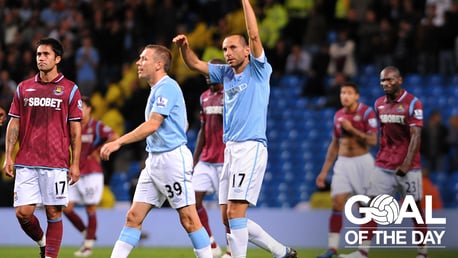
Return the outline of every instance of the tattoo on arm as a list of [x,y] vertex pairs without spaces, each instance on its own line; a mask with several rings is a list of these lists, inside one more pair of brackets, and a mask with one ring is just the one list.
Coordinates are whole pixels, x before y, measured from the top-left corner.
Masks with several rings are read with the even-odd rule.
[[10,129],[10,133],[7,140],[8,140],[9,143],[13,145],[17,142],[19,134],[19,128],[17,127],[13,127],[11,128]]

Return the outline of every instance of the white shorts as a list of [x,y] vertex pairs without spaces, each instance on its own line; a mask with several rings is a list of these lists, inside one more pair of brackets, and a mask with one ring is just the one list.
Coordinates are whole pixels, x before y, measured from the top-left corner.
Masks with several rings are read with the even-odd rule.
[[192,180],[194,189],[197,192],[205,192],[209,194],[214,193],[218,193],[220,176],[221,176],[223,165],[221,164],[216,164],[204,162],[199,161],[194,168],[193,176]]
[[103,173],[94,173],[90,174],[82,175],[78,181],[74,184],[69,187],[69,200],[78,204],[85,205],[97,205],[101,200],[102,195],[104,186],[104,177]]
[[351,194],[366,194],[369,184],[370,176],[375,170],[374,160],[373,156],[369,153],[363,155],[355,157],[345,157],[339,156],[336,161],[334,167],[334,172],[332,177],[331,186],[331,196],[334,196],[338,194],[350,193]]
[[223,170],[220,182],[219,201],[220,204],[227,204],[228,200],[247,200],[251,205],[255,206],[257,202],[262,184],[267,164],[268,153],[266,148],[262,143],[254,141],[248,141],[244,142],[227,142],[224,154],[224,163]]
[[190,205],[195,204],[195,194],[192,183],[192,174],[193,158],[189,149],[183,145],[171,151],[163,153],[149,153],[145,163],[145,167],[140,174],[133,199],[134,202],[141,202],[148,203],[156,207],[161,207],[167,198],[171,207],[176,209]]
[[61,205],[66,206],[68,203],[68,192],[67,171],[59,169],[48,169],[34,168],[18,167],[16,170],[14,189],[14,207],[22,206],[32,204],[55,205]]
[[376,196],[382,194],[388,194],[392,196],[396,193],[402,194],[402,198],[407,195],[412,195],[416,201],[421,200],[422,196],[422,174],[420,170],[416,170],[410,171],[403,177],[398,176],[391,172],[386,172],[377,166],[375,171],[372,175],[370,179],[370,187],[367,194],[369,196]]

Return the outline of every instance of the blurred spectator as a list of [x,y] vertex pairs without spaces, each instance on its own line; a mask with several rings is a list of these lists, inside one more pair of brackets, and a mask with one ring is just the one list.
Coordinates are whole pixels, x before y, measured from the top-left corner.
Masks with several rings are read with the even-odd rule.
[[426,13],[417,28],[416,39],[418,60],[417,63],[417,71],[424,75],[427,74],[436,73],[437,69],[437,60],[438,46],[439,44],[437,40],[431,40],[433,39],[437,39],[439,35],[439,29],[434,25],[433,21],[436,14],[435,9],[435,5],[428,5]]
[[[130,97],[126,99],[126,101],[121,109],[121,113],[125,119],[125,131],[130,131],[134,129],[139,125],[145,121],[144,108],[144,104],[147,100],[151,90],[150,87],[145,86],[141,86],[138,81],[132,84],[132,93]],[[139,141],[125,146],[132,154],[132,158],[137,161],[145,160],[145,152],[144,150],[146,146],[145,141]]]
[[440,27],[444,24],[445,20],[445,12],[449,10],[450,8],[451,2],[455,0],[426,0],[426,7],[425,11],[426,13],[430,11],[430,7],[434,6],[433,11],[434,9],[434,17],[432,22],[434,26],[439,27]]
[[424,164],[424,167],[428,169],[431,173],[442,171],[442,172],[447,171],[447,161],[449,150],[448,143],[447,145],[448,130],[447,126],[442,122],[442,116],[439,110],[433,110],[430,115],[427,121],[424,125],[421,131],[421,148],[420,150]]
[[284,5],[287,11],[289,19],[289,23],[285,28],[285,32],[287,36],[291,39],[293,44],[302,44],[302,38],[305,33],[306,25],[308,21],[308,14],[315,4],[316,1],[312,0],[286,0]]
[[432,182],[429,176],[429,172],[427,168],[423,168],[422,171],[423,180],[422,181],[422,185],[423,197],[421,201],[421,206],[425,211],[425,199],[424,197],[429,194],[432,198],[432,209],[435,210],[439,210],[443,208],[443,203],[442,199],[441,194],[438,187]]
[[449,126],[448,141],[447,141],[451,149],[450,151],[451,157],[450,156],[451,161],[450,164],[451,166],[449,171],[454,172],[458,171],[458,115],[456,114],[452,114],[449,118]]
[[439,29],[439,37],[437,41],[439,42],[439,51],[438,55],[439,69],[439,73],[443,76],[448,76],[457,73],[457,59],[454,53],[455,45],[455,41],[458,40],[458,2],[455,1],[451,3],[450,9],[445,12],[444,17],[444,24]]
[[394,50],[395,42],[396,38],[392,26],[390,22],[387,18],[382,18],[379,23],[379,27],[378,34],[374,36],[372,44],[373,44],[374,58],[374,62],[376,65],[378,71],[388,66],[393,65],[393,56],[392,54]]
[[286,62],[285,74],[305,76],[308,75],[310,68],[312,60],[311,56],[308,52],[301,48],[301,46],[297,44],[294,44],[291,48],[291,50],[287,57]]
[[13,96],[16,90],[17,84],[17,83],[10,78],[9,73],[7,70],[1,70],[0,73],[0,107],[2,107],[9,112],[9,108],[13,98]]
[[375,39],[380,33],[380,26],[377,22],[377,18],[375,12],[369,9],[365,12],[364,19],[361,20],[360,25],[357,32],[358,42],[357,54],[358,56],[359,64],[368,64],[374,62],[374,43]]
[[362,21],[366,19],[367,17],[367,11],[371,9],[375,1],[373,0],[350,0],[350,6],[349,8],[354,10],[356,11],[357,19],[360,21]]
[[74,43],[71,39],[67,38],[60,39],[64,49],[64,51],[60,65],[59,63],[59,68],[62,73],[65,74],[65,77],[73,81],[76,81],[76,75],[77,71],[75,59],[75,48]]
[[5,12],[5,16],[0,29],[2,39],[3,43],[7,46],[13,44],[16,40],[16,36],[19,32],[19,20],[17,16],[14,11],[8,11],[10,12]]
[[227,21],[228,27],[228,35],[237,34],[244,34],[246,29],[245,24],[245,19],[243,14],[243,10],[240,1],[230,1],[231,7],[231,11],[225,15],[225,20]]
[[170,45],[170,43],[176,34],[176,29],[178,25],[177,20],[178,22],[177,16],[179,13],[177,9],[174,5],[174,0],[164,0],[162,1],[158,1],[158,3],[155,11],[153,27],[154,28],[155,40],[157,42],[166,42],[166,46]]
[[337,72],[341,72],[347,77],[353,78],[357,72],[357,67],[354,54],[355,48],[355,44],[353,40],[348,38],[347,31],[346,29],[341,29],[338,33],[336,42],[331,43],[329,52],[330,54],[330,60],[327,71],[329,75],[334,76]]
[[416,72],[416,52],[414,47],[415,41],[415,26],[406,19],[400,19],[398,26],[397,35],[393,53],[394,63],[396,67],[402,67],[405,74]]
[[[33,42],[35,38],[40,38],[46,35],[46,30],[45,28],[41,23],[39,16],[39,14],[35,13],[34,13],[30,19],[27,22],[24,27],[21,31],[21,43],[20,41],[21,46],[25,47],[26,48],[34,49],[32,45],[31,46],[31,42]],[[37,34],[41,36],[36,36]]]
[[213,59],[220,59],[224,60],[224,53],[221,47],[222,46],[221,41],[221,37],[219,33],[214,32],[211,37],[211,40],[207,43],[209,43],[204,49],[202,55],[201,60],[205,61],[209,61]]
[[98,82],[97,74],[99,62],[99,53],[97,49],[93,46],[91,36],[85,35],[82,40],[82,44],[80,48],[77,49],[75,58],[76,68],[77,69],[76,76],[76,81],[79,87],[80,91],[83,96],[90,96],[93,92]]
[[312,57],[312,62],[311,67],[309,72],[309,76],[307,80],[305,80],[302,93],[302,96],[311,96],[309,97],[318,96],[324,96],[326,93],[326,88],[327,66],[328,68],[330,58],[329,53],[329,48],[328,44],[324,43],[320,47],[319,51]]
[[342,72],[336,72],[330,84],[331,85],[326,85],[326,92],[325,96],[324,101],[313,107],[318,109],[323,108],[331,108],[336,110],[341,108],[342,107],[340,99],[340,89],[341,85],[349,81],[349,78],[345,76]]
[[49,6],[47,6],[41,11],[40,16],[40,21],[44,24],[45,24],[48,29],[50,29],[54,28],[58,26],[63,17],[63,7],[64,7],[63,3],[59,0],[50,0]]
[[21,26],[23,26],[27,24],[29,22],[33,15],[33,11],[34,12],[31,0],[21,0],[19,6],[19,17],[21,21]]
[[123,56],[122,52],[124,49],[124,32],[120,22],[117,18],[113,18],[113,19],[107,22],[107,25],[101,34],[96,34],[98,44],[94,46],[100,51],[100,85],[100,90],[104,93],[107,89],[108,85],[121,79],[121,69],[123,62]]
[[264,35],[262,37],[263,44],[267,49],[273,48],[280,37],[282,29],[288,24],[288,15],[286,9],[282,4],[277,1],[271,0],[265,0],[262,9],[262,13],[259,17],[264,17],[259,24],[260,35]]
[[328,28],[328,23],[325,18],[318,6],[314,6],[310,11],[307,24],[306,25],[305,33],[303,39],[303,45],[305,48],[312,56],[316,54],[320,51],[320,46],[326,39]]
[[[280,38],[276,43],[274,48],[272,49],[266,49],[266,56],[268,56],[269,63],[271,64],[273,68],[272,75],[272,80],[275,81],[280,79],[280,77],[284,75],[286,66],[286,61],[289,51],[288,45],[286,40],[284,38]],[[273,86],[276,83],[272,83]]]
[[58,25],[58,26],[52,29],[48,36],[52,38],[54,38],[61,41],[64,38],[71,39],[69,40],[74,41],[76,37],[72,30],[71,31],[71,26],[69,20],[65,19],[63,19]]

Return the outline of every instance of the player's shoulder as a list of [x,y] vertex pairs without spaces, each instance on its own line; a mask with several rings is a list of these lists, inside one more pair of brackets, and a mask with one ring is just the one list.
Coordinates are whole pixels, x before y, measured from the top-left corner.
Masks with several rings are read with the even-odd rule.
[[201,98],[202,98],[206,97],[210,95],[211,91],[212,90],[209,89],[205,90],[205,91],[201,93]]
[[338,109],[334,114],[335,119],[336,118],[344,115],[345,113],[345,109],[343,108]]
[[27,78],[22,81],[18,84],[18,87],[29,87],[34,85],[38,83],[36,77],[37,76],[32,76],[34,77]]
[[361,107],[360,109],[362,113],[373,112],[374,112],[374,111],[373,107],[365,103],[360,103]]
[[56,83],[59,85],[63,85],[61,86],[73,88],[76,84],[75,82],[65,77],[61,77],[63,78]]
[[406,91],[406,101],[420,101],[420,99],[416,96]]

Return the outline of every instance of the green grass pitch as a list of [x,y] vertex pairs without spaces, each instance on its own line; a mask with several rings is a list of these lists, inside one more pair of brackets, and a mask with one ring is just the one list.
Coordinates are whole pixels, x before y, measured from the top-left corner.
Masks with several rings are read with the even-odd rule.
[[[195,257],[191,248],[158,248],[136,247],[129,257],[134,258],[162,258],[166,257],[175,258],[190,258]],[[0,258],[39,258],[39,251],[38,247],[10,246],[0,246]],[[393,258],[416,257],[416,250],[411,249],[407,250],[387,250],[375,249],[370,252],[370,258],[384,258],[388,257]],[[429,256],[433,258],[454,258],[458,257],[458,250],[442,249],[431,249],[429,252]],[[314,258],[324,250],[321,249],[297,249],[299,258]],[[272,256],[265,251],[259,249],[249,248],[247,257],[252,258],[268,258]],[[106,258],[110,256],[111,251],[111,247],[104,248],[95,248],[92,257],[95,258]],[[62,247],[60,253],[59,258],[74,258],[73,253],[78,248],[74,247]],[[343,250],[342,253],[347,253],[352,250]]]

